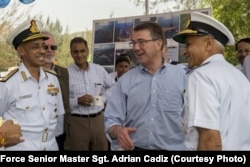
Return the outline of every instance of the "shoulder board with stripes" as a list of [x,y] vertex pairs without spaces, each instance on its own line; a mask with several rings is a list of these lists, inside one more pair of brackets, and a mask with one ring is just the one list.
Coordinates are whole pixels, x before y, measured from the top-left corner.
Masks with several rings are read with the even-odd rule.
[[195,67],[195,68],[192,69],[186,72],[186,74],[190,74],[191,73],[196,69],[204,66],[210,63],[211,62],[207,62],[205,63],[200,65]]
[[44,71],[57,76],[57,73],[53,70],[51,70],[47,68],[43,68],[44,70]]
[[17,68],[13,70],[12,70],[5,76],[1,78],[0,77],[0,82],[5,82],[15,74],[18,70],[18,68]]

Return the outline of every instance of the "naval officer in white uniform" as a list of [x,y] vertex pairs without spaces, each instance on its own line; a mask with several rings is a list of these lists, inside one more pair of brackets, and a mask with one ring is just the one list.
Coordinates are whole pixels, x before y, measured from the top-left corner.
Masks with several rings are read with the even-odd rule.
[[28,20],[16,28],[7,39],[7,43],[13,45],[17,52],[21,60],[19,67],[15,70],[11,71],[5,78],[0,81],[4,83],[3,90],[0,95],[3,100],[0,103],[0,115],[2,115],[5,120],[10,119],[15,120],[21,127],[23,142],[5,149],[8,150],[33,150],[37,151],[42,150],[58,150],[58,146],[56,142],[55,136],[63,132],[63,125],[59,126],[57,125],[60,119],[63,119],[64,110],[59,83],[55,73],[51,71],[41,68],[44,63],[45,51],[44,47],[45,45],[44,41],[49,38],[40,33],[40,29],[42,28],[41,23],[35,20]]
[[189,151],[190,150],[250,150],[250,135],[249,131],[250,123],[250,83],[241,71],[237,70],[233,65],[226,61],[223,55],[224,51],[226,45],[234,45],[234,39],[232,33],[220,22],[212,17],[199,12],[191,12],[190,21],[186,29],[174,36],[175,41],[186,44],[183,52],[188,62],[188,66],[191,70],[189,73],[187,85],[184,97],[185,112],[184,116],[184,130],[186,133],[185,143]]

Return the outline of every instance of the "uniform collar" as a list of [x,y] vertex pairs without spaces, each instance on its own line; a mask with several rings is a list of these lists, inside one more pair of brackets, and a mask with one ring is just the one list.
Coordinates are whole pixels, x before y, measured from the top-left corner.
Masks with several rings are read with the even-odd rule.
[[[30,73],[26,67],[22,62],[19,67],[20,74],[21,76],[21,80],[24,81],[25,81],[32,77]],[[46,78],[47,78],[47,76],[42,68],[40,66],[40,80]]]
[[197,66],[192,69],[191,68],[188,72],[187,70],[187,74],[189,74],[193,72],[195,70],[208,64],[211,62],[217,61],[220,60],[224,60],[224,58],[222,54],[215,54],[211,56],[206,59],[201,65]]

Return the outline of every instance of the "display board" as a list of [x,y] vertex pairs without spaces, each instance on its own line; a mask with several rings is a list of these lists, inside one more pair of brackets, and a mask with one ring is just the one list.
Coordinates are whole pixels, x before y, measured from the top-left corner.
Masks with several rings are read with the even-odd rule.
[[162,28],[165,34],[166,39],[168,44],[168,57],[173,60],[185,63],[185,59],[181,55],[181,51],[183,46],[174,41],[172,38],[175,34],[184,29],[187,25],[188,19],[192,11],[197,11],[202,12],[206,14],[211,15],[211,8],[206,8],[204,9],[187,11],[166,13],[160,14],[148,15],[129,17],[118,18],[114,18],[98,20],[93,20],[93,40],[92,61],[97,64],[103,65],[108,72],[112,72],[114,69],[115,61],[118,56],[124,53],[130,54],[134,65],[138,64],[135,56],[129,43],[131,38],[132,32],[134,27],[142,22],[149,21],[155,22],[159,24]]

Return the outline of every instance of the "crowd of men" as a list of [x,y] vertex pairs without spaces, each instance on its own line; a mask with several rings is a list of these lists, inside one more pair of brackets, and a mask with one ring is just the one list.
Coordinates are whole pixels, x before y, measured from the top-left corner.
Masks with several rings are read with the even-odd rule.
[[[66,67],[61,67],[55,63],[57,47],[57,41],[52,33],[42,29],[43,25],[37,20],[27,20],[13,31],[7,39],[7,43],[14,47],[21,61],[19,67],[0,80],[0,116],[5,120],[0,127],[0,147],[4,150],[61,150],[100,151],[131,150],[135,151],[152,150],[160,150],[164,151],[179,150],[250,150],[250,134],[247,128],[250,124],[250,70],[250,38],[240,39],[236,44],[232,34],[225,25],[212,17],[199,12],[192,12],[187,27],[172,38],[177,42],[184,44],[183,55],[187,60],[187,66],[173,61],[166,56],[167,45],[163,30],[159,24],[152,22],[144,22],[134,27],[130,43],[139,65],[131,68],[131,60],[128,55],[120,55],[116,60],[114,73],[108,73],[102,65],[88,62],[89,50],[87,41],[81,37],[76,37],[72,39],[69,45],[73,63]],[[227,45],[235,45],[238,59],[241,64],[236,67],[226,61],[223,54]]]

